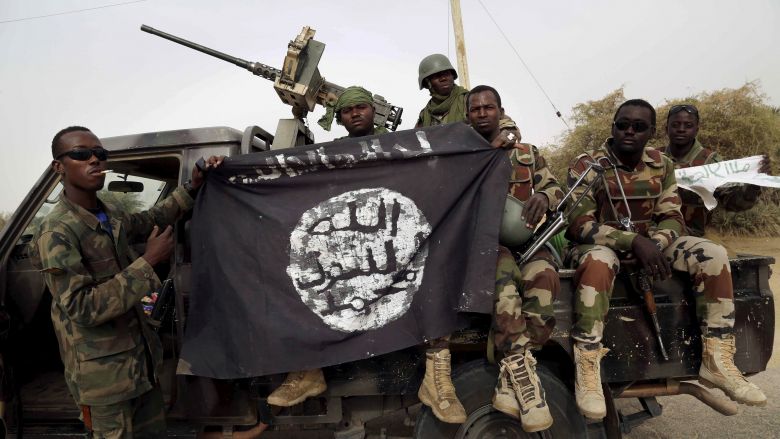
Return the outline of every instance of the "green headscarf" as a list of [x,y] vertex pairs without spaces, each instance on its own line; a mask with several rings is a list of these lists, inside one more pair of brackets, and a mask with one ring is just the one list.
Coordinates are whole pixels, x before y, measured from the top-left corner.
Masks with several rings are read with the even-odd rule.
[[[426,106],[420,113],[421,126],[430,126],[441,123],[442,124],[467,120],[466,115],[466,104],[465,100],[468,90],[461,86],[455,84],[449,96],[438,95],[431,91],[431,98]],[[444,116],[440,121],[433,116]]]
[[326,112],[318,122],[321,127],[327,131],[329,131],[335,116],[344,108],[366,103],[373,105],[373,96],[371,92],[359,86],[352,86],[347,88],[343,91],[334,105],[326,105]]

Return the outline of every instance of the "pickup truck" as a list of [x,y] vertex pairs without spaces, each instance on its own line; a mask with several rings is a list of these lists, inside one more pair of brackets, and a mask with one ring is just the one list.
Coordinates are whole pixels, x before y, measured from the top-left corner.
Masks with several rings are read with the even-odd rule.
[[[572,343],[569,334],[572,320],[573,270],[561,270],[562,293],[555,305],[557,324],[554,335],[538,356],[538,368],[555,421],[550,429],[533,435],[523,432],[518,422],[491,408],[491,399],[498,372],[490,339],[490,315],[467,315],[468,326],[452,336],[453,378],[458,394],[469,415],[463,425],[442,424],[416,399],[424,368],[424,351],[417,347],[324,369],[329,386],[327,393],[285,410],[269,407],[264,398],[282,381],[283,375],[228,381],[174,374],[186,324],[190,289],[191,255],[188,218],[181,219],[175,227],[176,247],[169,265],[156,268],[161,279],[172,278],[175,290],[175,317],[158,330],[166,351],[162,377],[171,436],[250,437],[246,430],[262,422],[269,425],[262,438],[494,438],[501,437],[618,438],[640,421],[663,413],[655,397],[688,393],[727,416],[737,412],[733,404],[695,384],[684,382],[696,377],[702,351],[689,282],[677,277],[654,286],[660,330],[670,358],[664,362],[641,298],[624,278],[617,280],[603,343],[612,350],[601,363],[609,413],[603,422],[590,423],[577,412],[573,391]],[[0,233],[0,386],[0,438],[10,434],[16,437],[70,437],[84,433],[78,410],[65,386],[57,344],[50,318],[51,296],[30,258],[30,246],[38,224],[56,202],[62,187],[56,174],[47,168]],[[185,181],[198,158],[213,155],[233,156],[268,150],[274,137],[258,127],[248,127],[244,132],[223,126],[121,136],[101,139],[109,152],[109,181],[140,182],[134,185],[118,184],[113,187],[137,190],[129,193],[100,192],[128,209],[146,209]],[[772,352],[774,329],[773,295],[769,287],[771,257],[742,255],[731,261],[736,303],[737,366],[747,375],[764,371]],[[637,413],[619,413],[613,400],[620,398],[639,398],[643,410]]]

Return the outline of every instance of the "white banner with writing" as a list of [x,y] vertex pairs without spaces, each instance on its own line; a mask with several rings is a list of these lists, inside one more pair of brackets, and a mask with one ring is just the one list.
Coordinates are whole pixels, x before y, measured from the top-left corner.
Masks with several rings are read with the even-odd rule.
[[749,157],[675,170],[678,187],[693,191],[702,198],[707,209],[711,210],[717,206],[717,201],[714,196],[715,190],[720,186],[746,183],[766,187],[780,188],[780,177],[758,172],[762,156]]

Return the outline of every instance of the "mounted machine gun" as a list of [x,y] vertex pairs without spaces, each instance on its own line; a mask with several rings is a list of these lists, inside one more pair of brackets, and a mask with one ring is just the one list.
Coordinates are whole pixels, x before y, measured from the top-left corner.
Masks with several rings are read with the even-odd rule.
[[[325,80],[317,68],[326,44],[313,39],[316,31],[305,25],[299,35],[288,44],[287,52],[281,70],[262,63],[247,61],[158,30],[143,24],[141,30],[231,63],[250,71],[254,74],[274,82],[274,87],[282,102],[292,106],[295,119],[280,120],[273,143],[274,149],[314,143],[313,137],[304,120],[308,112],[313,111],[317,103],[324,106],[333,106],[345,88]],[[390,104],[381,95],[373,95],[375,111],[374,124],[395,131],[401,122],[402,108]]]

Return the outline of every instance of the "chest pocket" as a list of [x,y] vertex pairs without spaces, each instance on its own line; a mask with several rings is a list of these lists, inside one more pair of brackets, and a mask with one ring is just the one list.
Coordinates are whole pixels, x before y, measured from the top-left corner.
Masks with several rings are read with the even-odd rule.
[[527,145],[521,144],[519,148],[513,148],[510,158],[512,166],[512,176],[511,174],[509,193],[519,200],[524,201],[528,200],[532,194],[534,167],[534,160],[533,153]]
[[95,280],[99,282],[113,276],[120,271],[115,255],[114,244],[111,238],[106,233],[94,233],[89,236],[89,239],[83,241],[81,247],[83,255],[83,263],[85,267]]

